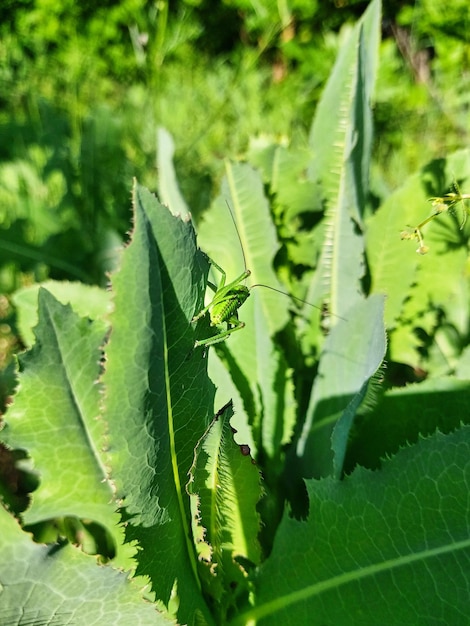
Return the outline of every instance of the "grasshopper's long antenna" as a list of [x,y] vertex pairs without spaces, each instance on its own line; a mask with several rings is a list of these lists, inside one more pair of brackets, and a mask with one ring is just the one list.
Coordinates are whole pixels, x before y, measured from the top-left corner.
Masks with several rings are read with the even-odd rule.
[[[256,287],[264,287],[271,290],[279,293],[296,300],[313,308],[323,310],[317,306],[302,299],[287,293],[271,286],[259,283],[251,286],[250,290]],[[247,268],[246,258],[243,245],[237,225],[233,214],[230,206],[227,200],[225,200],[228,209],[238,237],[243,258],[244,263],[245,271],[250,271]],[[335,316],[347,322],[347,319],[339,315],[332,314]]]
[[[263,287],[279,293],[298,301],[311,307],[317,309],[322,310],[320,307],[293,295],[273,287],[265,284],[258,283],[250,287],[250,290],[256,287]],[[343,320],[348,321],[347,319],[337,314],[333,314],[334,316]]]
[[245,270],[247,270],[247,266],[245,254],[244,249],[240,235],[235,219],[229,204],[227,200],[225,200],[226,203],[233,223],[238,237],[243,258],[244,266]]

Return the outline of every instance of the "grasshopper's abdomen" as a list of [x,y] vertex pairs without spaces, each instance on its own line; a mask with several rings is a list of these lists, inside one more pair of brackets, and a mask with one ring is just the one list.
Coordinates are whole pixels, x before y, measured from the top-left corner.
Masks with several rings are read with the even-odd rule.
[[210,312],[211,325],[214,326],[223,323],[229,323],[232,318],[238,319],[238,309],[246,300],[249,297],[250,293],[249,289],[243,285],[240,285],[233,287],[224,295],[222,299],[213,306]]

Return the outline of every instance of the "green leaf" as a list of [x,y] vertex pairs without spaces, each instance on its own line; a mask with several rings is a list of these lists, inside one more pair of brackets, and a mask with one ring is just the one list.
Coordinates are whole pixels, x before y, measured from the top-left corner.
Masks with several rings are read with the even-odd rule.
[[137,574],[147,574],[158,597],[166,606],[173,597],[179,602],[178,619],[181,623],[194,623],[203,616],[207,623],[211,621],[200,587],[193,545],[190,536],[189,498],[184,488],[196,445],[212,417],[214,389],[207,378],[204,350],[194,350],[195,330],[190,320],[202,307],[202,299],[208,267],[205,257],[197,250],[192,222],[174,216],[148,191],[136,184],[133,191],[134,225],[131,242],[123,253],[121,267],[112,277],[115,310],[111,318],[112,330],[108,347],[106,372],[103,378],[106,390],[105,415],[109,425],[109,461],[117,495],[125,511],[128,539],[139,541]]
[[275,194],[275,202],[282,206],[282,229],[289,229],[290,223],[296,219],[298,215],[302,213],[321,210],[321,196],[319,192],[318,183],[308,180],[305,172],[312,158],[312,150],[307,146],[286,146],[275,144],[252,146],[249,156],[250,162],[257,166],[263,174],[263,178],[269,182],[271,193]]
[[[295,402],[293,396],[292,374],[273,336],[289,323],[288,309],[290,304],[288,296],[257,286],[239,312],[239,317],[246,325],[244,329],[231,336],[225,343],[218,346],[218,351],[229,370],[243,402],[243,406],[239,405],[235,396],[235,428],[246,431],[246,423],[251,425],[254,457],[262,449],[274,463],[279,459],[283,445],[291,438],[295,421]],[[232,209],[236,228],[223,197],[219,198],[205,215],[199,229],[199,241],[206,252],[226,271],[228,283],[242,273],[246,264],[251,273],[249,284],[261,284],[282,289],[272,266],[272,261],[279,246],[274,226],[260,176],[248,165],[226,163],[226,175],[223,185],[223,194]],[[222,365],[211,355],[211,372]],[[222,375],[215,373],[215,377],[219,379]]]
[[310,134],[310,144],[314,153],[309,172],[310,180],[322,182],[324,195],[327,205],[325,242],[315,276],[306,299],[310,302],[321,302],[326,294],[331,314],[347,317],[347,309],[360,298],[361,288],[360,281],[364,272],[362,236],[358,230],[362,228],[363,214],[368,192],[368,181],[372,136],[372,116],[370,104],[375,78],[380,30],[380,0],[374,0],[352,31],[347,42],[343,45],[316,111]]
[[104,321],[111,308],[111,293],[95,286],[86,285],[82,283],[62,282],[49,280],[43,283],[38,283],[17,290],[12,298],[18,312],[18,327],[22,340],[27,347],[31,346],[34,340],[33,329],[36,325],[38,320],[38,293],[41,286],[52,294],[62,304],[70,303],[74,311],[82,317],[88,317],[94,320],[100,319]]
[[189,209],[181,193],[177,180],[173,162],[174,150],[174,143],[171,135],[166,129],[159,127],[157,133],[157,153],[158,183],[159,191],[162,201],[171,211],[175,215],[185,216],[189,215]]
[[224,624],[226,613],[234,591],[237,596],[246,589],[247,561],[252,565],[260,563],[261,552],[257,537],[260,531],[260,518],[256,508],[262,494],[260,472],[253,463],[248,451],[235,443],[230,422],[233,413],[231,407],[219,411],[196,448],[188,488],[191,498],[193,536],[201,538],[196,544],[200,560],[200,568],[205,570],[206,592],[217,601],[219,616]]
[[229,364],[225,365],[214,349],[209,355],[208,372],[210,378],[216,387],[215,406],[219,407],[224,406],[231,401],[234,406],[238,408],[237,412],[232,420],[233,425],[237,432],[234,439],[239,443],[249,445],[252,452],[256,452],[257,448],[253,439],[253,432],[248,420],[247,413],[243,410],[244,402],[243,404],[242,392],[246,392],[246,387],[242,387],[239,391],[234,381],[234,377],[237,380],[236,372],[232,378]]
[[79,550],[67,544],[51,546],[35,544],[27,534],[22,531],[15,519],[0,506],[0,610],[0,623],[5,626],[24,624],[38,626],[76,624],[111,626],[135,624],[145,626],[163,626],[172,623],[157,612],[156,607],[143,599],[143,591],[129,581],[126,575],[108,566],[97,567],[95,558],[85,555]]
[[277,271],[291,294],[303,299],[305,298],[304,288],[299,292],[298,276],[293,274],[292,267],[313,268],[316,264],[323,241],[323,225],[321,221],[324,207],[321,187],[318,181],[309,180],[306,172],[312,157],[312,150],[307,146],[286,146],[274,144],[263,145],[260,141],[261,145],[252,146],[250,153],[251,162],[259,168],[273,198],[272,207],[278,232],[283,244],[283,256],[284,264],[277,263]]
[[31,495],[31,506],[23,515],[27,525],[68,515],[95,520],[114,533],[118,517],[110,503],[113,491],[107,482],[103,448],[104,444],[105,424],[99,417],[100,389],[99,383],[101,347],[104,340],[103,324],[79,317],[69,306],[62,305],[42,287],[39,291],[39,322],[35,331],[36,341],[32,349],[19,357],[20,365],[19,385],[13,404],[6,415],[6,427],[2,432],[2,437],[10,447],[25,449],[31,457],[40,479],[39,488]]
[[374,88],[378,59],[378,49],[380,38],[381,16],[381,0],[373,0],[364,14],[351,31],[341,48],[315,113],[310,133],[310,144],[315,154],[311,163],[311,178],[315,180],[318,178],[325,183],[327,201],[348,192],[350,196],[349,214],[356,222],[361,224],[365,198],[367,194],[372,135],[372,112],[370,106]]
[[285,515],[269,558],[260,568],[255,580],[255,605],[231,622],[232,626],[255,623],[260,625],[334,624],[338,626],[386,624],[390,626],[442,624],[465,625],[468,620],[470,542],[468,530],[470,526],[468,499],[470,481],[468,460],[470,453],[470,427],[466,426],[449,435],[438,434],[400,451],[393,459],[384,462],[381,472],[359,469],[341,482],[331,478],[309,481],[310,513],[308,521],[300,522]]
[[355,424],[354,435],[348,450],[350,461],[373,469],[380,466],[381,460],[396,453],[400,447],[417,442],[420,436],[431,435],[437,428],[442,432],[448,432],[457,428],[462,424],[469,423],[470,418],[467,406],[467,399],[470,392],[470,380],[458,380],[454,377],[441,377],[437,379],[429,379],[422,382],[388,390],[377,405],[360,418]]
[[[306,418],[301,436],[297,445],[297,453],[302,462],[303,475],[309,477],[319,477],[334,473],[337,477],[341,475],[349,433],[357,409],[365,394],[368,381],[378,368],[384,357],[386,348],[386,339],[383,324],[383,307],[384,301],[382,297],[373,296],[367,300],[360,302],[348,312],[348,320],[342,320],[332,329],[325,342],[320,360],[318,375],[313,386]],[[364,340],[364,328],[367,328],[367,340]]]

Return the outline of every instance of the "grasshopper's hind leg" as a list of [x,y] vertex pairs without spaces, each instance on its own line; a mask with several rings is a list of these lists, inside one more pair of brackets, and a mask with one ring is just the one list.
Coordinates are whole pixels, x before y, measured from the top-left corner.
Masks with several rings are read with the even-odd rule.
[[194,347],[198,347],[202,346],[207,347],[211,346],[223,341],[232,334],[232,333],[245,327],[245,323],[241,321],[236,317],[232,317],[227,323],[227,329],[224,331],[222,331],[215,335],[206,339],[196,341]]

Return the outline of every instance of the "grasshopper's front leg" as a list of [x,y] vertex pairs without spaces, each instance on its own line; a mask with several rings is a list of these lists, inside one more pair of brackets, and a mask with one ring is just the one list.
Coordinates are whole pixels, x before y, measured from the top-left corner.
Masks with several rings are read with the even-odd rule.
[[208,312],[212,305],[212,301],[209,305],[204,308],[196,315],[192,318],[191,323],[193,323],[199,320],[200,319]]
[[208,347],[216,344],[223,341],[234,332],[241,329],[245,327],[245,323],[241,321],[236,317],[232,317],[227,323],[227,330],[223,331],[212,337],[205,339],[196,341],[194,347]]

